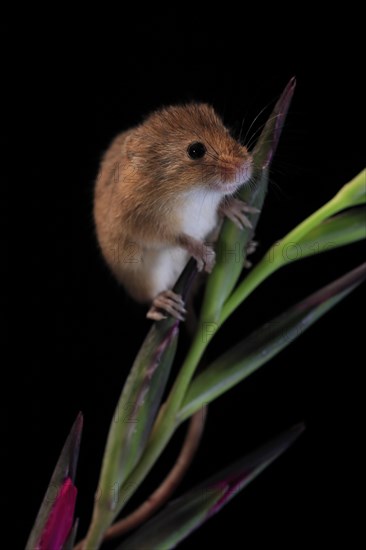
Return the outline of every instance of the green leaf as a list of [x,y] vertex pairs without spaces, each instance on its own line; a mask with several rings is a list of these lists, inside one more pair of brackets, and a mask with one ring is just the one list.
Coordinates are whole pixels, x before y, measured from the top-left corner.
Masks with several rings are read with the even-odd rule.
[[[86,545],[92,547],[98,547],[104,532],[109,526],[118,509],[123,483],[143,453],[153,425],[166,385],[176,350],[179,330],[179,321],[170,317],[153,324],[135,360],[121,394],[109,431],[95,503],[92,522],[86,540]],[[185,297],[197,272],[195,261],[190,259],[173,290]]]
[[41,537],[59,491],[66,478],[70,477],[73,482],[75,478],[83,423],[83,415],[79,413],[65,442],[40,508],[33,528],[26,545],[25,550],[33,550],[37,548],[37,544]]
[[260,368],[298,337],[323,315],[346,296],[366,278],[366,262],[359,267],[316,292],[257,330],[215,361],[193,380],[188,390],[179,414],[179,420],[183,421],[205,405],[217,398]]
[[[239,229],[231,220],[225,218],[216,247],[216,265],[207,283],[202,309],[201,319],[216,322],[225,301],[233,289],[239,277],[246,259],[247,246],[252,238],[259,218],[259,214],[250,212],[247,216],[251,222],[252,228]],[[238,196],[249,205],[262,210],[265,197],[267,191],[269,166],[277,146],[286,116],[295,88],[295,78],[289,82],[268,119],[253,151],[254,181],[252,185],[242,186]]]
[[110,428],[103,461],[101,476],[98,489],[99,497],[96,504],[112,510],[116,504],[116,494],[131,470],[142,454],[158,409],[167,382],[177,345],[179,321],[169,318],[158,323],[153,324],[135,360],[120,397]]
[[179,321],[170,317],[162,321],[153,324],[135,360],[124,387],[111,424],[104,457],[99,489],[101,496],[98,502],[108,501],[108,508],[115,508],[115,487],[120,488],[123,482],[139,459],[144,449],[157,413],[170,372],[171,366],[175,355],[179,330]]
[[345,211],[324,221],[306,234],[296,242],[287,241],[285,245],[280,241],[273,248],[280,247],[281,254],[286,263],[299,260],[312,255],[318,254],[332,250],[336,248],[350,244],[366,238],[366,207],[358,207]]
[[253,158],[256,169],[264,170],[268,168],[272,160],[278,145],[279,140],[285,121],[287,114],[294,92],[296,84],[296,78],[291,78],[276,104],[271,114],[266,123],[253,151]]
[[117,550],[169,550],[173,548],[215,514],[254,479],[277,458],[297,439],[304,429],[304,425],[298,425],[287,431],[260,448],[230,466],[181,497],[173,501],[161,512],[119,546]]
[[[347,184],[328,202],[302,222],[279,241],[275,242],[266,253],[262,259],[248,274],[232,293],[223,306],[218,324],[222,324],[243,301],[267,278],[280,268],[293,261],[309,255],[311,246],[316,246],[316,242],[311,242],[314,235],[322,236],[321,238],[327,239],[327,226],[325,222],[343,210],[353,205],[359,205],[366,201],[366,197],[364,181],[366,175],[364,171]],[[329,236],[337,234],[335,245],[340,246],[359,240],[363,234],[364,220],[356,216],[342,218],[344,223],[343,228],[348,233],[343,236],[336,229],[336,225],[329,224]],[[307,242],[308,253],[300,254],[296,253],[299,247]],[[353,228],[348,232],[347,224],[347,219]],[[356,229],[355,224],[356,219],[360,221],[360,226]],[[356,236],[353,240],[352,233]],[[332,219],[337,220],[337,216]]]
[[343,212],[324,221],[300,239],[295,246],[297,250],[294,259],[299,259],[308,256],[332,250],[336,248],[350,244],[366,238],[366,207],[358,207]]
[[362,204],[366,203],[366,169],[361,172],[352,180],[347,184],[343,186],[336,196],[334,200],[338,203],[339,209],[343,209]]

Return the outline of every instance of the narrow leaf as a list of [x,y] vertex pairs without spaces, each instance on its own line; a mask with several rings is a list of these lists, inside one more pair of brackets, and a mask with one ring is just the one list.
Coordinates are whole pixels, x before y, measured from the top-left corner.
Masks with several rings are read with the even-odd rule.
[[366,207],[358,207],[341,213],[324,221],[308,233],[295,245],[296,249],[295,259],[303,258],[307,256],[328,251],[338,247],[350,244],[366,238]]
[[253,151],[253,157],[256,168],[261,169],[266,169],[270,164],[277,148],[280,137],[294,92],[296,84],[296,80],[294,76],[288,83],[276,104],[271,114],[266,123]]
[[271,249],[266,259],[270,263],[274,261],[275,255],[281,255],[283,263],[289,263],[303,259],[308,256],[327,252],[336,248],[350,244],[366,238],[366,207],[357,207],[336,215],[324,221],[307,233],[300,239],[296,241],[286,240],[286,242],[278,241]]
[[161,512],[119,546],[117,550],[133,550],[140,549],[169,550],[174,547],[216,513],[253,480],[294,442],[304,430],[303,424],[294,427],[214,476],[183,496],[173,501]]
[[202,407],[227,391],[257,370],[297,338],[318,319],[346,296],[366,278],[366,262],[359,267],[313,294],[263,326],[212,363],[209,367],[196,377],[190,385],[179,414],[180,421],[184,420]]
[[335,198],[338,203],[342,209],[366,203],[366,168],[356,176],[356,177],[347,184],[341,188]]
[[[267,278],[280,268],[293,261],[309,255],[311,246],[316,246],[316,242],[311,243],[311,235],[320,234],[328,229],[324,222],[332,219],[343,210],[354,205],[360,205],[366,201],[365,181],[365,172],[362,172],[346,185],[329,201],[303,221],[280,240],[273,244],[258,264],[251,270],[243,281],[239,284],[228,298],[221,311],[219,322],[221,325],[245,299]],[[345,228],[348,219],[352,225],[356,240],[360,240],[364,223],[359,217],[361,227],[355,228],[355,219],[350,218],[342,218],[345,222]],[[351,231],[348,235],[338,236],[339,246],[353,242]],[[297,253],[302,243],[308,243],[308,250],[304,255]],[[336,227],[330,225],[331,230]]]
[[[225,218],[216,247],[216,265],[207,283],[202,310],[202,319],[214,322],[218,319],[222,306],[234,287],[239,277],[246,259],[248,245],[253,236],[259,217],[259,213],[249,213],[248,217],[253,227],[240,229],[231,221]],[[239,192],[239,197],[249,205],[262,210],[265,197],[267,191],[269,166],[277,146],[286,116],[295,88],[295,78],[289,82],[268,119],[253,151],[254,177],[252,186],[243,186]]]
[[[56,527],[60,527],[64,520],[69,527],[66,531],[67,536],[72,520],[71,506],[75,504],[76,490],[73,484],[75,478],[83,421],[82,413],[79,413],[62,450],[37,516],[36,521],[28,539],[25,550],[33,550],[36,548],[40,548],[39,543],[42,538],[47,527],[50,534],[50,526],[51,516],[57,517]],[[58,511],[54,510],[57,504]],[[71,517],[71,523],[69,523]]]
[[[117,504],[118,493],[124,481],[139,459],[144,449],[157,413],[168,378],[175,354],[179,330],[179,321],[169,317],[153,324],[135,360],[122,392],[111,424],[104,456],[98,491],[99,497],[96,501],[96,506],[102,510],[114,510]],[[185,296],[196,274],[195,260],[190,260],[173,290]]]

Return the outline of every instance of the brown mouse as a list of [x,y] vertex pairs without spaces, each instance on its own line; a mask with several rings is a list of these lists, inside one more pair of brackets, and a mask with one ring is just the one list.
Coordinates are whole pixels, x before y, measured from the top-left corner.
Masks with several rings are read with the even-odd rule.
[[212,107],[206,104],[192,103],[184,105],[172,106],[154,112],[139,125],[117,136],[103,157],[95,188],[94,213],[97,236],[104,258],[119,281],[135,300],[152,304],[147,317],[157,320],[165,318],[167,313],[183,321],[186,312],[182,298],[171,290],[190,256],[196,259],[199,270],[212,271],[215,259],[214,249],[205,242],[218,225],[220,216],[226,215],[240,227],[249,224],[244,212],[254,211],[232,195],[243,185],[249,182],[252,174],[252,158],[246,148],[234,139]]

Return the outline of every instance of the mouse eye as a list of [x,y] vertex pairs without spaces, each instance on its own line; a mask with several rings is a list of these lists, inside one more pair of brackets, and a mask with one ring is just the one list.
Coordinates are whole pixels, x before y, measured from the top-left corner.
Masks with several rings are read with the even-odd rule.
[[202,158],[205,154],[206,152],[206,148],[204,144],[200,142],[193,142],[188,146],[187,151],[188,154],[190,158],[195,160],[198,159]]

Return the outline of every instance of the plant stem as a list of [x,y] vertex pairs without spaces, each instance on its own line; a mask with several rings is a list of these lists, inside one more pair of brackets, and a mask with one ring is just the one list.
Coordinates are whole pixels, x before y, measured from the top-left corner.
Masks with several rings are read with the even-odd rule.
[[92,521],[88,530],[87,537],[76,546],[74,550],[78,549],[83,550],[95,550],[99,549],[102,543],[103,537],[103,532],[100,528],[101,524],[105,526],[105,530],[109,526],[112,520],[109,515],[107,517],[106,513],[103,513],[103,517],[101,521],[100,514],[100,510],[97,506],[93,511]]

